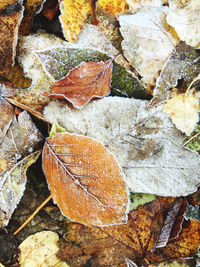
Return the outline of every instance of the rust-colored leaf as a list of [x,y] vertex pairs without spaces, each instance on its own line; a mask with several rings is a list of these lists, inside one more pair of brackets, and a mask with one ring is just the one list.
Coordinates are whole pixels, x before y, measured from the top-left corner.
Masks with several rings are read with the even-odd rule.
[[155,244],[165,222],[166,214],[171,208],[174,202],[175,198],[160,198],[150,203],[148,203],[132,211],[129,215],[129,219],[126,225],[111,226],[102,228],[94,227],[89,227],[75,223],[70,223],[68,227],[66,236],[69,241],[72,241],[75,246],[79,246],[87,255],[91,255],[90,263],[92,267],[95,266],[126,266],[126,257],[139,266],[148,266],[151,264],[156,264],[170,260],[191,257],[195,255],[200,241],[200,223],[194,220],[188,221],[184,221],[182,230],[180,234],[176,239],[170,240],[165,248],[160,248],[154,249]]
[[43,151],[43,168],[54,200],[58,205],[64,215],[78,222],[88,225],[97,225],[99,226],[126,223],[126,214],[128,201],[126,187],[121,169],[111,153],[99,142],[91,138],[69,133],[59,133],[47,139]]
[[6,7],[2,1],[0,4],[0,30],[1,28],[0,35],[0,76],[6,77],[10,70],[10,69],[14,63],[15,51],[17,42],[18,34],[18,29],[22,18],[23,8],[21,4],[17,1],[5,1],[5,3],[8,2],[7,3]]
[[93,98],[100,98],[108,94],[110,89],[110,85],[112,69],[112,61],[109,61],[102,62],[87,62],[83,63],[74,69],[64,78],[54,84],[52,88],[52,93],[50,96],[58,98],[65,99],[71,102],[75,108],[81,108]]

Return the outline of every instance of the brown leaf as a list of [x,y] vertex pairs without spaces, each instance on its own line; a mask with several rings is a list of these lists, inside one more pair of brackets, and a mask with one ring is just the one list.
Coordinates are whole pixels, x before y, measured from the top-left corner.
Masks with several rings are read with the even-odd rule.
[[16,44],[17,44],[18,32],[19,25],[21,21],[23,12],[23,8],[21,4],[17,1],[10,3],[6,6],[2,4],[4,3],[0,3],[0,29],[1,27],[0,36],[0,76],[6,77],[10,69],[14,63],[15,52]]
[[86,104],[93,98],[100,98],[108,94],[110,89],[110,85],[112,69],[112,62],[111,60],[103,62],[87,62],[83,63],[71,71],[66,77],[55,83],[52,87],[52,94],[48,95],[50,96],[62,99],[66,99],[72,103],[74,107],[78,108],[82,108]]
[[195,255],[200,241],[200,224],[196,221],[188,221],[183,224],[183,228],[179,237],[170,241],[166,247],[152,250],[164,224],[166,214],[169,210],[175,199],[173,198],[158,198],[157,200],[139,207],[138,209],[132,211],[129,216],[129,219],[126,225],[112,226],[100,228],[96,227],[89,227],[75,223],[70,223],[67,229],[66,238],[74,244],[80,247],[88,255],[92,255],[90,260],[91,266],[126,266],[125,261],[128,258],[139,266],[148,266],[151,264],[156,264],[170,260],[190,257]]
[[127,206],[128,201],[126,187],[121,169],[112,154],[108,152],[104,146],[99,142],[91,138],[79,135],[66,133],[61,133],[47,139],[43,151],[43,167],[54,201],[57,203],[64,215],[78,222],[88,225],[97,225],[99,226],[125,223]]

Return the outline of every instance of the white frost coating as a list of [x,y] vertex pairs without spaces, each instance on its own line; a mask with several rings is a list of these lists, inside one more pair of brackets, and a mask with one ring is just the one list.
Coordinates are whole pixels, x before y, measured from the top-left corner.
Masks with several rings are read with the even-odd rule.
[[140,9],[142,7],[158,7],[162,6],[162,0],[139,0],[141,1],[135,0],[126,0],[126,1],[128,4],[130,9],[135,10],[133,11]]
[[75,110],[70,108],[66,105],[59,102],[52,102],[44,109],[44,115],[47,120],[52,123],[56,121],[69,132],[80,134],[92,137],[102,142],[110,152],[114,154],[117,160],[122,167],[126,177],[128,187],[134,192],[139,192],[150,193],[165,196],[180,196],[187,195],[195,191],[200,182],[200,157],[194,152],[184,149],[182,145],[185,136],[178,131],[171,122],[168,116],[162,112],[162,106],[149,110],[146,109],[148,102],[140,100],[120,98],[118,97],[107,97],[103,99],[91,102],[81,110]]
[[181,2],[179,1],[169,0],[169,8],[165,10],[167,10],[167,23],[173,27],[182,41],[184,41],[189,45],[199,49],[200,47],[200,1],[198,0],[191,0],[186,3],[184,7],[180,6],[177,2]]
[[161,8],[141,8],[138,12],[132,15],[124,15],[119,17],[120,30],[124,39],[122,42],[122,46],[125,56],[141,75],[143,78],[143,80],[146,84],[155,85],[155,81],[159,74],[159,72],[162,68],[163,65],[170,55],[174,48],[178,42],[168,31],[166,27],[165,14]]

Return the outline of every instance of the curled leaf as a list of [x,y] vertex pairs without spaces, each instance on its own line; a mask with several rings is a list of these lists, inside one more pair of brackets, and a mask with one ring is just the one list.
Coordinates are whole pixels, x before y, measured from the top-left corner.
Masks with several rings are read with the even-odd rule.
[[58,98],[65,99],[71,102],[75,108],[81,108],[93,98],[99,98],[104,96],[108,94],[110,90],[110,86],[112,67],[112,61],[106,61],[104,62],[87,62],[83,63],[79,66],[72,70],[66,77],[61,80],[56,82],[52,87],[52,93],[50,96]]
[[43,151],[43,168],[54,200],[60,208],[64,215],[78,222],[89,225],[96,225],[100,226],[107,225],[125,223],[126,219],[127,205],[128,201],[126,188],[123,175],[121,169],[112,154],[108,152],[106,148],[102,144],[95,140],[90,138],[74,134],[64,133],[59,133],[47,139]]

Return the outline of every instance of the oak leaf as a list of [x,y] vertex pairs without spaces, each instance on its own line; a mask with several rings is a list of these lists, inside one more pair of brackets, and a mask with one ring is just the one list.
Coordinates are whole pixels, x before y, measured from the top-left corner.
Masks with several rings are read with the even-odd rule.
[[190,135],[191,133],[194,129],[199,120],[199,114],[198,116],[199,108],[199,100],[195,97],[190,95],[180,94],[182,95],[177,95],[168,100],[166,104],[164,106],[163,111],[171,116],[172,121],[178,129],[187,135]]
[[127,179],[127,184],[132,192],[139,192],[148,193],[166,196],[180,196],[187,195],[196,191],[200,181],[199,178],[200,172],[199,168],[200,158],[196,153],[183,148],[184,135],[180,133],[173,124],[169,116],[162,111],[163,107],[162,105],[149,110],[147,109],[148,101],[116,97],[106,97],[89,103],[81,110],[75,110],[69,107],[65,104],[53,102],[48,105],[44,110],[44,115],[47,121],[51,122],[52,124],[56,121],[59,125],[68,131],[92,137],[102,142],[115,156],[122,168]]
[[74,107],[78,108],[82,108],[86,104],[93,98],[100,98],[105,96],[109,93],[110,89],[111,76],[112,72],[112,61],[106,61],[104,62],[87,62],[83,63],[74,69],[64,78],[59,81],[55,82],[52,88],[52,92],[49,96],[62,99],[66,99],[72,103]]
[[60,5],[60,8],[61,14],[59,18],[62,26],[64,35],[67,41],[74,42],[75,42],[78,36],[78,35],[83,27],[89,16],[92,16],[93,12],[93,8],[92,1],[90,0],[63,0]]
[[128,202],[126,187],[122,171],[112,154],[108,152],[106,148],[99,142],[91,138],[69,133],[59,133],[47,139],[43,151],[43,168],[54,200],[60,208],[63,214],[75,221],[89,225],[96,225],[100,226],[107,225],[125,223],[126,219],[127,206]]
[[41,153],[41,151],[38,151],[31,154],[12,166],[9,170],[6,170],[2,176],[1,174],[0,181],[0,227],[6,226],[11,218],[12,214],[20,200],[23,195],[25,189],[26,183],[27,177],[26,179],[26,174],[27,168],[35,162]]
[[18,29],[22,18],[23,12],[23,8],[22,4],[17,1],[10,1],[11,3],[10,4],[8,0],[4,2],[8,4],[7,5],[3,4],[3,2],[0,3],[0,26],[1,30],[0,35],[0,76],[6,77],[10,70],[10,69],[14,63],[15,54],[18,36]]
[[40,266],[48,267],[53,266],[64,267],[68,267],[70,266],[66,263],[57,258],[56,254],[59,250],[57,242],[58,242],[59,238],[57,234],[53,232],[49,231],[43,231],[37,233],[33,235],[31,235],[22,242],[19,247],[20,251],[19,262],[20,266],[31,266],[35,267]]
[[165,222],[166,215],[174,202],[175,198],[159,198],[152,202],[144,205],[130,212],[128,221],[126,225],[112,226],[100,228],[86,226],[75,223],[70,223],[67,230],[66,236],[68,240],[73,242],[73,244],[78,246],[88,255],[92,255],[90,260],[91,266],[117,266],[124,267],[126,258],[137,264],[139,266],[150,266],[150,264],[156,264],[170,260],[192,257],[196,254],[200,239],[200,223],[196,221],[184,221],[183,227],[180,235],[176,239],[170,240],[165,248],[154,249],[154,247],[157,239]]

